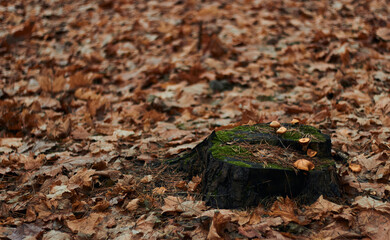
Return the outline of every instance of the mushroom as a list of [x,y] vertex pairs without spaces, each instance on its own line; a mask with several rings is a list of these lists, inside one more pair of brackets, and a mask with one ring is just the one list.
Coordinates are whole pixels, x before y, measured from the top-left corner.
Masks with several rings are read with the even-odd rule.
[[271,127],[275,129],[279,128],[281,125],[278,121],[273,121],[268,125]]
[[283,134],[288,130],[284,127],[281,127],[277,129],[276,133],[281,135],[282,134]]
[[314,164],[312,162],[305,159],[300,159],[296,161],[293,164],[294,167],[301,170],[309,171],[315,168]]
[[349,165],[349,169],[353,172],[357,173],[361,172],[362,168],[363,167],[359,164],[355,163],[350,163]]
[[295,118],[291,121],[292,122],[290,123],[294,125],[299,123],[300,121],[300,120]]
[[307,154],[309,157],[313,157],[316,156],[317,152],[317,151],[311,149],[307,149]]
[[301,138],[300,137],[299,142],[302,147],[304,151],[306,151],[310,141],[310,138]]

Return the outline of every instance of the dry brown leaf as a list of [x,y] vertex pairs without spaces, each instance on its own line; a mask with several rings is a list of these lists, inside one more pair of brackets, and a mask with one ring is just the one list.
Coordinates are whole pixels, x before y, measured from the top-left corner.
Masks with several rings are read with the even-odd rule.
[[192,192],[196,190],[198,185],[201,183],[201,178],[198,176],[194,176],[190,182],[188,184],[188,191]]
[[322,220],[325,216],[329,216],[331,214],[340,213],[343,207],[340,205],[336,204],[324,199],[322,195],[317,199],[317,201],[311,205],[310,206],[305,213],[306,216],[310,219],[318,220]]
[[72,190],[77,188],[90,187],[92,186],[92,175],[95,174],[96,170],[84,168],[80,170],[74,175],[69,179],[68,187]]
[[187,190],[187,183],[186,182],[182,180],[182,181],[177,182],[175,185],[175,187],[176,187],[182,190]]
[[92,78],[90,78],[80,71],[74,74],[75,75],[70,76],[70,86],[72,89],[81,87],[88,86],[92,83]]
[[67,118],[56,120],[58,121],[49,121],[49,123],[47,125],[47,135],[49,138],[50,139],[58,139],[68,137],[71,131],[71,118],[69,117],[65,117]]
[[149,183],[153,180],[153,176],[151,175],[147,175],[143,177],[140,181],[142,183]]
[[286,224],[292,221],[299,223],[301,222],[298,218],[295,213],[296,206],[294,202],[288,197],[284,198],[283,197],[279,197],[273,204],[269,212],[270,216],[280,216]]
[[381,27],[383,28],[378,28],[376,31],[376,35],[381,38],[381,39],[386,41],[390,41],[390,28],[388,27]]
[[110,207],[110,203],[106,200],[104,199],[98,202],[97,203],[96,205],[91,208],[92,210],[100,212],[100,211],[104,211]]
[[136,198],[132,200],[126,205],[125,209],[126,207],[126,211],[127,210],[131,212],[135,210],[139,207],[139,203],[140,199],[138,198]]
[[291,114],[306,113],[312,113],[313,111],[313,110],[312,106],[308,104],[302,103],[302,104],[298,106],[290,105],[284,105],[284,109],[287,114]]
[[382,212],[383,213],[390,214],[390,203],[388,202],[383,202],[379,200],[375,200],[375,199],[368,196],[359,196],[357,197],[356,197],[354,203],[353,201],[353,206],[355,206],[355,208],[366,209],[373,209],[376,211]]
[[230,220],[232,218],[228,215],[225,215],[221,213],[218,211],[217,210],[214,214],[211,226],[210,227],[209,232],[207,238],[209,240],[221,240],[225,239],[225,235],[224,232],[226,225]]
[[205,202],[201,201],[184,201],[180,206],[183,212],[181,214],[182,217],[186,217],[188,218],[193,217],[197,217],[201,215],[206,208]]
[[22,144],[22,138],[0,138],[0,147],[17,148],[21,146]]
[[390,218],[388,214],[386,215],[382,214],[378,212],[373,209],[369,209],[371,210],[362,211],[357,214],[357,224],[359,227],[360,231],[371,239],[390,239],[390,228],[389,224]]
[[77,233],[81,233],[89,235],[91,235],[95,233],[98,226],[104,219],[104,217],[108,214],[102,213],[92,213],[88,216],[80,219],[72,220],[66,220],[65,223],[66,225],[72,232]]
[[184,201],[181,198],[172,196],[169,196],[164,199],[165,204],[160,208],[164,211],[161,213],[166,213],[181,212],[183,211],[180,206],[180,204]]
[[166,191],[167,189],[164,187],[157,187],[152,190],[153,194],[159,195],[163,195]]

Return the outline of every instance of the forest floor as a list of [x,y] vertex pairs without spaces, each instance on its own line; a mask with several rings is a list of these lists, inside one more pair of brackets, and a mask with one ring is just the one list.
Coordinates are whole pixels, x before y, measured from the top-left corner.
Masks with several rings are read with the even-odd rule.
[[[390,239],[390,140],[390,8],[387,0],[358,0],[310,1],[282,0],[203,1],[61,0],[0,1],[0,239],[286,239]],[[232,124],[258,123],[271,121],[290,122],[293,117],[318,128],[332,137],[333,151],[349,160],[336,164],[346,194],[342,202],[332,202],[321,196],[313,205],[299,206],[292,199],[280,197],[272,203],[242,210],[214,209],[206,206],[199,195],[201,176],[188,179],[181,173],[166,168],[161,162],[193,147],[216,128]]]

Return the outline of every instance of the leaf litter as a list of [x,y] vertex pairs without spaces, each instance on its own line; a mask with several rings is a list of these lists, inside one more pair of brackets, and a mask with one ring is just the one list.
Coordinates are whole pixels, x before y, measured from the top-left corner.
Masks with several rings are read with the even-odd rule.
[[[0,184],[0,237],[6,239],[40,238],[149,239],[333,239],[356,238],[389,239],[388,225],[390,190],[389,186],[390,122],[389,8],[387,1],[234,1],[227,3],[223,1],[81,1],[69,3],[61,1],[5,1],[0,6],[2,22],[0,29]],[[256,208],[239,210],[208,209],[200,199],[200,177],[190,179],[161,165],[161,161],[193,147],[213,130],[229,125],[277,121],[289,122],[294,118],[314,126],[331,135],[335,159],[341,159],[337,165],[346,196],[335,204],[321,197],[311,206],[299,206],[286,197]]]

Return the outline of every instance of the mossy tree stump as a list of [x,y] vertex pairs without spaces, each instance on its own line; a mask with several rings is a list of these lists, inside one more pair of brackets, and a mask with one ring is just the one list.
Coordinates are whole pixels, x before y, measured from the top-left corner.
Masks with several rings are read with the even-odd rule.
[[[264,199],[277,195],[293,197],[298,197],[301,202],[312,203],[321,195],[332,198],[340,196],[338,181],[335,171],[334,162],[331,156],[331,141],[329,136],[321,133],[318,129],[305,125],[281,124],[288,129],[284,134],[279,135],[267,124],[258,124],[250,126],[239,126],[232,129],[214,132],[190,152],[179,158],[178,163],[180,169],[185,171],[191,176],[202,175],[202,192],[204,199],[208,205],[221,208],[238,208],[256,205]],[[304,157],[314,163],[315,167],[312,171],[297,170],[293,166],[293,162]],[[301,145],[298,140],[305,137],[310,138],[310,143],[306,146]],[[307,148],[317,152],[313,158],[306,155]]]

